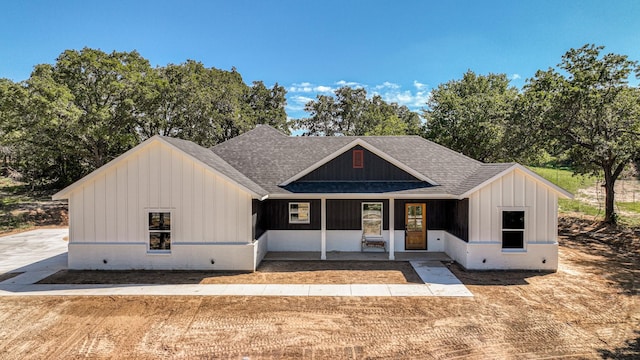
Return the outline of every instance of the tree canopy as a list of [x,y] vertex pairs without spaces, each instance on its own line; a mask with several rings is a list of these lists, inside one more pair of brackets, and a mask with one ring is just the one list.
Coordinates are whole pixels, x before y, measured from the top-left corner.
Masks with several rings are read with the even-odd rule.
[[578,49],[570,49],[562,58],[557,70],[552,68],[545,71],[540,71],[526,84],[523,98],[525,114],[519,123],[530,142],[537,143],[552,152],[565,151],[571,160],[574,170],[579,173],[595,173],[602,172],[605,182],[605,222],[616,223],[614,208],[614,184],[624,169],[631,161],[640,157],[640,89],[628,86],[628,80],[631,75],[640,76],[640,69],[637,62],[629,60],[627,56],[610,53],[602,54],[603,46],[586,45]]
[[494,162],[512,158],[513,154],[506,150],[505,128],[510,118],[514,103],[518,94],[517,89],[509,85],[509,80],[505,74],[477,75],[469,69],[460,80],[453,80],[440,85],[432,91],[427,103],[427,108],[422,111],[425,119],[424,136],[429,139],[478,160],[486,162]]
[[387,103],[378,94],[369,98],[365,89],[345,86],[334,90],[335,96],[320,95],[305,105],[305,109],[311,116],[307,118],[295,120],[291,123],[294,129],[302,130],[304,136],[333,136],[337,135],[352,136],[375,135],[414,135],[420,133],[421,121],[419,115],[406,107],[393,103]]
[[276,84],[270,89],[258,80],[249,87],[235,69],[229,71],[206,67],[201,63],[189,60],[182,64],[152,68],[147,60],[135,51],[105,53],[99,49],[65,50],[53,65],[45,64],[37,65],[28,80],[18,83],[5,79],[0,80],[0,144],[11,154],[11,164],[28,182],[64,186],[76,180],[149,137],[158,134],[187,139],[208,147],[236,136],[252,128],[257,124],[269,124],[288,134],[288,128],[285,110],[285,88]]

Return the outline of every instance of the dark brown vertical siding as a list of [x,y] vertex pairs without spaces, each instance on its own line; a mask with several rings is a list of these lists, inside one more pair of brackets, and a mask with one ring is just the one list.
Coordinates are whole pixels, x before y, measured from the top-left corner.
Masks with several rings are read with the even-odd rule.
[[406,225],[405,222],[405,207],[406,203],[426,203],[426,218],[428,230],[444,230],[465,241],[468,241],[468,199],[459,200],[449,199],[409,200],[399,199],[395,201],[395,230],[404,230]]
[[[312,181],[419,181],[415,177],[371,152],[360,146],[357,146],[349,150],[298,180],[299,182]],[[364,164],[363,168],[353,168],[353,150],[363,150],[364,158]]]
[[389,230],[389,218],[388,214],[389,208],[389,203],[388,199],[379,200],[331,199],[327,199],[327,230],[361,230],[361,207],[363,202],[383,202],[383,230]]
[[254,199],[252,201],[252,215],[256,215],[256,223],[253,229],[254,239],[258,239],[261,236],[266,232],[264,212],[264,203],[258,200]]
[[[278,199],[276,200],[268,200],[264,201],[264,217],[265,219],[264,223],[267,230],[321,230],[321,201],[318,199],[307,200],[303,199],[288,200],[284,199]],[[289,224],[289,202],[310,202],[310,224]]]
[[465,199],[457,201],[454,204],[452,214],[452,218],[453,220],[447,230],[451,234],[467,242],[468,242],[468,235],[469,213],[469,199],[465,197]]

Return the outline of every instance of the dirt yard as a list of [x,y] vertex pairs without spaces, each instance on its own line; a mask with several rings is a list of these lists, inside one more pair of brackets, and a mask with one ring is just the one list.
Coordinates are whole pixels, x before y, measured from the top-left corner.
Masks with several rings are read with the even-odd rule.
[[368,261],[355,261],[350,262],[340,261],[263,261],[256,272],[250,273],[223,271],[75,271],[64,270],[38,282],[42,284],[392,284],[423,283],[408,262]]
[[558,358],[585,359],[599,358],[640,359],[640,304],[638,296],[640,273],[640,232],[623,230],[599,229],[579,219],[561,219],[560,269],[557,273],[519,272],[466,272],[454,265],[450,268],[476,296],[472,298],[355,298],[275,297],[23,297],[2,298],[0,302],[0,359],[77,359],[81,358],[192,359],[276,359],[283,358],[306,359],[544,359]]

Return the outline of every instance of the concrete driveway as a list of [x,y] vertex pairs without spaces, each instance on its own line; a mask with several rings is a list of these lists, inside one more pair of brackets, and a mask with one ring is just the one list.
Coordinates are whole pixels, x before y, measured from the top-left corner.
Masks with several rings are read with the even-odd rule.
[[67,267],[67,260],[68,242],[63,239],[69,234],[67,228],[59,228],[55,229],[41,229],[0,237],[0,274],[7,273],[24,273],[3,282],[3,284],[31,284],[56,272]]

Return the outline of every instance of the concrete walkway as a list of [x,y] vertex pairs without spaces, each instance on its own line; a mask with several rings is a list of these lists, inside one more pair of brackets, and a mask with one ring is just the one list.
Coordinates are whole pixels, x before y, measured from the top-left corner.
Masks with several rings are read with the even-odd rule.
[[146,285],[142,284],[128,285],[114,285],[92,284],[88,285],[68,284],[34,284],[60,270],[67,269],[67,242],[62,239],[68,233],[67,229],[41,229],[0,238],[0,273],[23,273],[0,283],[0,296],[97,296],[120,295],[140,295],[229,296],[329,296],[334,297],[367,296],[401,297],[420,296],[471,297],[472,293],[439,261],[409,261],[425,284],[200,284]]

